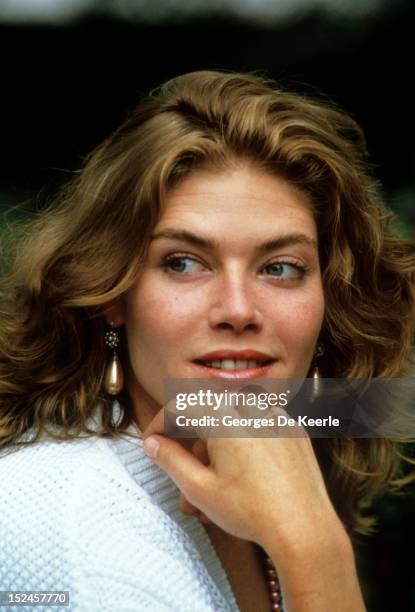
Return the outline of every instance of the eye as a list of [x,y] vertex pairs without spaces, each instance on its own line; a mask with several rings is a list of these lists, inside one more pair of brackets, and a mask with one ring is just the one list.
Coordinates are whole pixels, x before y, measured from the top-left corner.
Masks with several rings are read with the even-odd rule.
[[170,256],[165,259],[161,264],[166,273],[184,275],[197,272],[204,267],[200,262],[190,257],[182,255],[184,256]]
[[279,261],[267,265],[264,269],[269,271],[270,276],[272,276],[276,278],[280,278],[284,280],[302,279],[306,275],[307,271],[306,267],[299,264],[295,264],[291,262],[283,262]]

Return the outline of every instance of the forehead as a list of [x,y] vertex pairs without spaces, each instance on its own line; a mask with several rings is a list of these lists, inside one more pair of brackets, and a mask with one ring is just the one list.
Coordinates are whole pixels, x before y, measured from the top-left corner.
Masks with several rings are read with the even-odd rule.
[[239,237],[244,238],[255,233],[261,235],[280,229],[307,231],[311,237],[317,238],[317,231],[311,202],[307,196],[283,179],[256,168],[247,166],[235,169],[219,171],[194,171],[167,193],[160,218],[156,227],[157,232],[171,227],[192,230],[208,231],[214,233],[216,237]]

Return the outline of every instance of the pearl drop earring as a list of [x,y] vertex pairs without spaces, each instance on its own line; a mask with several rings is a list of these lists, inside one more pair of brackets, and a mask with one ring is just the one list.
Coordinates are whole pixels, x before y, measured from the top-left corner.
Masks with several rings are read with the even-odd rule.
[[311,373],[312,383],[312,389],[311,402],[317,399],[321,393],[321,374],[316,360],[324,354],[324,344],[318,344],[315,350],[313,362],[313,368]]
[[124,375],[122,365],[117,353],[116,350],[120,342],[120,337],[118,331],[113,328],[113,323],[109,323],[112,329],[106,332],[104,337],[106,346],[113,350],[113,355],[106,368],[103,384],[104,390],[110,395],[114,396],[120,393],[120,392],[124,387]]

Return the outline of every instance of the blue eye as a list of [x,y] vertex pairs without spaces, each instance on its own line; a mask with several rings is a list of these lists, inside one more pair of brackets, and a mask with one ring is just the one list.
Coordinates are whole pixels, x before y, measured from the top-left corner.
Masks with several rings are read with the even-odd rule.
[[[203,264],[192,257],[184,255],[170,255],[161,262],[161,266],[165,273],[180,276],[185,276],[199,272],[205,268]],[[268,276],[285,281],[302,279],[306,275],[307,271],[306,267],[301,265],[288,262],[274,262],[265,266],[264,270],[268,271]]]
[[195,266],[200,265],[201,267],[201,263],[189,257],[181,256],[176,256],[168,258],[162,262],[162,266],[166,272],[170,273],[179,274],[188,274],[196,271]]
[[271,270],[270,275],[275,277],[289,280],[292,279],[296,279],[304,277],[306,270],[303,266],[296,264],[285,262],[275,262],[266,266],[265,270]]

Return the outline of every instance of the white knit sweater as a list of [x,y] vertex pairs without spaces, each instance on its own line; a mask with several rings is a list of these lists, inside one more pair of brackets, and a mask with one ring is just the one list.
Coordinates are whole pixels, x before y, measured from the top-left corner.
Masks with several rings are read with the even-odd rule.
[[0,457],[0,590],[69,590],[70,607],[35,606],[32,610],[73,610],[79,612],[189,612],[238,611],[238,607],[226,574],[203,526],[198,519],[181,514],[178,505],[179,491],[171,479],[144,454],[141,440],[109,440],[92,437],[78,441],[61,442],[45,440]]

